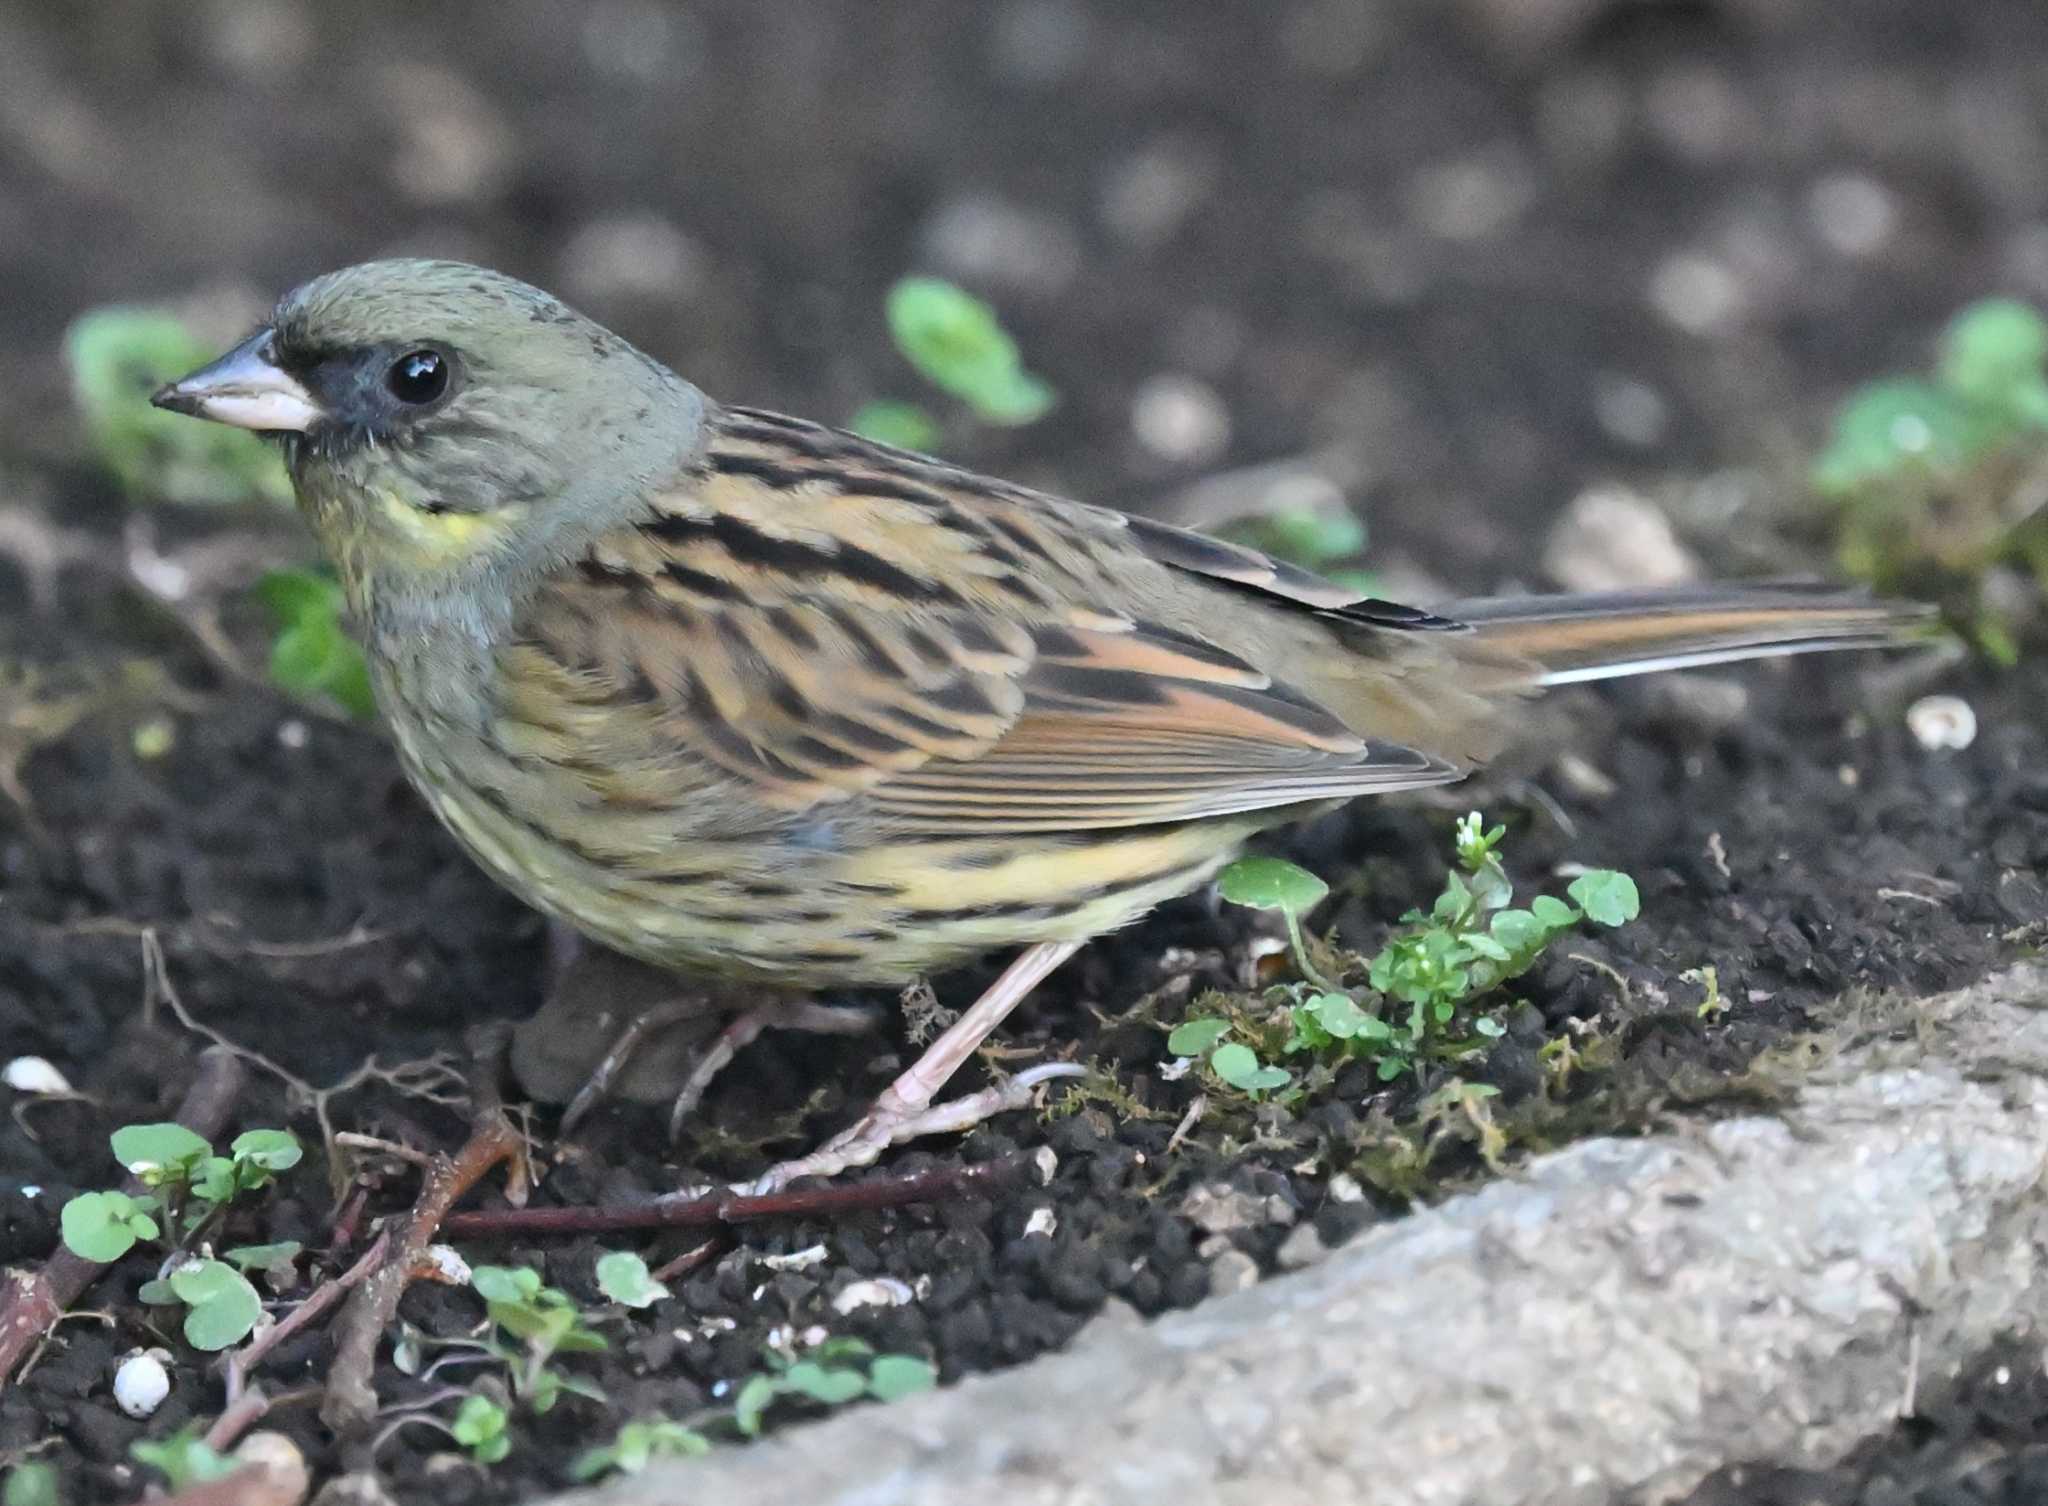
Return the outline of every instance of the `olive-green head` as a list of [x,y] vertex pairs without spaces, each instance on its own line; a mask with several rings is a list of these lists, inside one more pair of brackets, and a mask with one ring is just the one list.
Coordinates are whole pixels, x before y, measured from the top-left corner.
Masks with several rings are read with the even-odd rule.
[[317,278],[286,295],[264,327],[218,361],[157,393],[158,406],[276,435],[282,442],[299,500],[338,565],[358,609],[431,596],[439,588],[470,590],[544,568],[673,476],[698,443],[703,399],[665,367],[541,290],[487,269],[456,262],[406,259],[363,263]]

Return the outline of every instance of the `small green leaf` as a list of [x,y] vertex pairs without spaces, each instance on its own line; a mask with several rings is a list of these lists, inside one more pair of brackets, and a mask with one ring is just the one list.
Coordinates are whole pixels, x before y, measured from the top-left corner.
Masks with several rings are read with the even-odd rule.
[[179,1304],[179,1300],[169,1281],[162,1278],[156,1278],[143,1282],[137,1289],[137,1299],[148,1306],[171,1306]]
[[1356,1037],[1371,1017],[1361,1010],[1349,995],[1338,993],[1326,993],[1311,998],[1303,1007],[1313,1012],[1320,1025],[1333,1038],[1344,1040]]
[[486,1302],[513,1304],[525,1303],[539,1294],[542,1286],[540,1275],[528,1267],[510,1268],[485,1265],[472,1268],[470,1285]]
[[240,1462],[224,1457],[204,1442],[200,1435],[203,1423],[195,1421],[160,1441],[140,1440],[129,1445],[129,1454],[139,1462],[163,1473],[175,1494],[191,1485],[224,1478],[240,1467]]
[[59,1474],[55,1465],[43,1460],[27,1460],[14,1465],[8,1472],[4,1486],[0,1486],[0,1506],[63,1506],[59,1483]]
[[779,1388],[776,1378],[760,1373],[748,1378],[742,1385],[734,1400],[734,1424],[744,1437],[756,1437],[760,1434],[763,1415],[779,1393]]
[[132,1174],[146,1176],[152,1172],[185,1169],[196,1165],[211,1151],[206,1141],[189,1129],[176,1123],[164,1122],[122,1126],[109,1137],[115,1159]]
[[235,1247],[221,1251],[221,1258],[245,1271],[288,1272],[304,1247],[297,1241],[288,1240],[271,1243]]
[[2048,355],[2048,324],[2034,308],[2015,300],[1995,298],[1972,303],[1954,318],[1943,337],[1938,358],[1938,379],[1950,390],[1978,402],[2006,406],[2014,391],[2039,384]]
[[625,1423],[611,1445],[586,1451],[571,1466],[572,1478],[582,1483],[612,1470],[635,1475],[655,1458],[697,1456],[710,1452],[711,1444],[700,1432],[666,1418],[657,1417]]
[[895,283],[886,298],[885,311],[893,340],[906,359],[933,385],[967,402],[986,421],[1014,425],[1032,422],[1050,409],[1055,399],[1050,388],[1023,370],[1016,344],[1000,325],[992,308],[949,282],[929,277],[907,277]]
[[862,1396],[867,1390],[867,1379],[855,1370],[828,1368],[813,1361],[800,1360],[789,1367],[781,1379],[788,1390],[825,1405],[838,1405]]
[[877,1400],[888,1402],[903,1396],[932,1389],[936,1385],[937,1373],[934,1366],[921,1358],[897,1354],[885,1354],[875,1358],[869,1369],[868,1392]]
[[1247,857],[1230,864],[1219,876],[1219,889],[1224,899],[1232,903],[1259,909],[1273,909],[1300,915],[1311,909],[1328,894],[1328,885],[1315,875],[1292,863],[1272,857]]
[[330,577],[315,571],[291,570],[269,572],[257,583],[256,594],[270,609],[278,631],[272,645],[269,667],[272,681],[298,695],[330,697],[354,715],[368,720],[375,712],[366,663],[342,624],[345,606],[339,585]]
[[599,1289],[610,1300],[632,1308],[644,1308],[670,1295],[669,1288],[653,1278],[643,1257],[631,1252],[610,1252],[597,1259],[595,1273]]
[[1549,933],[1569,928],[1577,923],[1580,917],[1578,912],[1569,905],[1551,895],[1539,895],[1531,901],[1530,910],[1533,918]]
[[242,1274],[219,1259],[192,1261],[169,1274],[168,1281],[173,1292],[189,1309],[182,1329],[187,1342],[204,1351],[218,1351],[241,1341],[252,1331],[262,1312],[260,1295]]
[[230,1146],[231,1156],[273,1173],[285,1171],[298,1164],[304,1153],[296,1137],[287,1131],[259,1129],[248,1131],[237,1137]]
[[876,442],[919,453],[930,453],[937,448],[943,436],[939,424],[926,409],[914,403],[884,400],[866,403],[853,416],[847,425],[853,432]]
[[1886,481],[1924,469],[1950,473],[1998,441],[2002,425],[1996,415],[1944,388],[1914,378],[1871,383],[1855,392],[1836,417],[1833,436],[1815,463],[1812,479],[1817,490],[1832,496],[1846,496],[1871,483]]
[[75,400],[96,456],[132,499],[196,504],[289,503],[292,491],[277,451],[250,433],[225,425],[203,422],[153,408],[148,399],[163,384],[187,375],[219,354],[218,348],[200,342],[175,316],[156,310],[117,307],[95,310],[79,318],[66,333],[65,350]]
[[1167,1051],[1174,1056],[1189,1057],[1199,1056],[1206,1052],[1227,1033],[1230,1027],[1227,1021],[1216,1018],[1200,1018],[1184,1021],[1173,1030],[1167,1041]]
[[1612,870],[1595,870],[1576,877],[1568,886],[1568,892],[1588,918],[1601,925],[1615,927],[1635,920],[1641,911],[1637,886],[1628,875]]
[[1292,1079],[1287,1070],[1262,1064],[1251,1048],[1240,1043],[1231,1042],[1217,1047],[1210,1059],[1210,1068],[1220,1080],[1245,1092],[1258,1093],[1286,1086]]
[[134,1198],[117,1191],[83,1193],[65,1202],[60,1214],[60,1233],[65,1246],[81,1258],[104,1265],[120,1259],[141,1239],[155,1238],[159,1231],[155,1221]]
[[474,1459],[481,1463],[490,1464],[502,1461],[510,1451],[509,1419],[504,1408],[484,1396],[473,1394],[464,1398],[450,1426],[451,1437],[468,1449]]

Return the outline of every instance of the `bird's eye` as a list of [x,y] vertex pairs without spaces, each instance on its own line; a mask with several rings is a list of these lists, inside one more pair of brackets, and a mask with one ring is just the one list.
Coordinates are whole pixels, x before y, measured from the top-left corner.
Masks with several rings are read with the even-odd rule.
[[416,406],[432,403],[446,392],[449,381],[448,361],[438,352],[428,349],[411,351],[394,362],[387,372],[386,384],[390,392],[403,403]]

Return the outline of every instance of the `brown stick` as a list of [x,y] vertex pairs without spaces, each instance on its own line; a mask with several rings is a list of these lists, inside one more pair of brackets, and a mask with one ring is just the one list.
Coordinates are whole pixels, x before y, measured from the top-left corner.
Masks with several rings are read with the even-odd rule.
[[388,1258],[357,1285],[336,1321],[336,1351],[320,1413],[323,1422],[347,1439],[367,1432],[379,1406],[372,1381],[378,1347],[411,1280],[436,1268],[428,1253],[453,1205],[502,1162],[518,1164],[526,1145],[504,1112],[497,1091],[497,1074],[502,1065],[503,1037],[499,1035],[490,1049],[480,1049],[471,1137],[453,1157],[438,1155],[427,1173],[412,1210],[392,1225]]
[[628,1206],[482,1210],[451,1214],[440,1225],[447,1237],[487,1238],[515,1235],[606,1232],[715,1226],[771,1217],[829,1216],[995,1193],[1008,1188],[1020,1177],[1027,1163],[1017,1156],[973,1166],[946,1168],[849,1185],[825,1184],[755,1196],[721,1190],[692,1198],[664,1198]]
[[[9,1280],[4,1300],[0,1300],[0,1386],[10,1378],[22,1360],[106,1268],[105,1264],[85,1259],[61,1244],[39,1271],[19,1273]],[[245,1071],[239,1059],[229,1050],[215,1045],[200,1052],[196,1075],[176,1114],[176,1121],[211,1142],[227,1121],[244,1082]],[[138,1178],[131,1177],[122,1184],[122,1191],[134,1197],[148,1190]]]

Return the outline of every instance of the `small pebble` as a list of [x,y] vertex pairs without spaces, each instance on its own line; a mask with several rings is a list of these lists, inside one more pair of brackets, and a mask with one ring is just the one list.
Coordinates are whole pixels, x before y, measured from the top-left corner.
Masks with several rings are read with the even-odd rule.
[[1229,414],[1213,388],[1195,378],[1165,373],[1143,383],[1132,404],[1131,425],[1136,438],[1148,450],[1163,459],[1184,464],[1202,464],[1218,458],[1228,446],[1230,434]]
[[112,1390],[117,1405],[127,1416],[140,1419],[152,1416],[170,1393],[170,1378],[158,1351],[137,1350],[129,1353],[121,1361],[113,1377]]
[[1317,1263],[1328,1255],[1329,1251],[1318,1230],[1312,1223],[1302,1223],[1292,1229],[1276,1250],[1276,1262],[1283,1270],[1298,1270]]
[[39,1056],[25,1055],[9,1060],[0,1071],[0,1083],[19,1092],[42,1095],[68,1094],[73,1091],[67,1078],[48,1060]]
[[425,1255],[435,1271],[438,1279],[452,1285],[469,1285],[472,1274],[470,1265],[453,1247],[443,1244],[435,1244],[428,1247]]
[[914,1292],[909,1285],[895,1278],[883,1277],[855,1282],[844,1289],[831,1300],[836,1313],[844,1315],[863,1307],[889,1307],[906,1305],[914,1300]]
[[1258,1282],[1260,1274],[1257,1262],[1249,1255],[1232,1247],[1221,1252],[1209,1264],[1209,1293],[1211,1297],[1222,1296],[1249,1288]]
[[1058,1227],[1057,1216],[1050,1205],[1035,1208],[1028,1217],[1023,1230],[1023,1236],[1043,1235],[1049,1238],[1055,1233]]
[[1928,751],[1953,751],[1969,748],[1977,734],[1977,719],[1973,707],[1961,698],[1949,695],[1932,695],[1917,700],[1906,712],[1907,726],[1917,742]]
[[1048,1144],[1040,1147],[1033,1153],[1032,1160],[1039,1177],[1041,1186],[1050,1185],[1058,1168],[1059,1160],[1057,1152]]
[[781,1271],[801,1271],[823,1262],[829,1258],[829,1252],[822,1243],[784,1254],[756,1256],[758,1263],[772,1270]]

